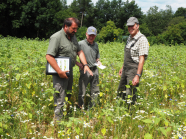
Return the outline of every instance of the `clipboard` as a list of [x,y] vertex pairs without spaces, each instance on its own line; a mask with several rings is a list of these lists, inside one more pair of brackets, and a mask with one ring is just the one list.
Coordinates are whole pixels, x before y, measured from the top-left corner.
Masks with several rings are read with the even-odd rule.
[[[67,57],[58,56],[54,57],[58,65],[62,71],[70,70],[71,61],[70,57]],[[58,75],[58,74],[52,67],[47,60],[46,71],[46,75]],[[70,76],[70,72],[66,72],[66,75],[69,77]]]

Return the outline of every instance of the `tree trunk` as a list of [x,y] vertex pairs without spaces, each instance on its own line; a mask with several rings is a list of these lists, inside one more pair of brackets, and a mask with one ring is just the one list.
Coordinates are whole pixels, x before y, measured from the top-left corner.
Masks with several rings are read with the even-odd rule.
[[84,12],[82,12],[81,24],[81,28],[82,26],[83,19],[84,13]]

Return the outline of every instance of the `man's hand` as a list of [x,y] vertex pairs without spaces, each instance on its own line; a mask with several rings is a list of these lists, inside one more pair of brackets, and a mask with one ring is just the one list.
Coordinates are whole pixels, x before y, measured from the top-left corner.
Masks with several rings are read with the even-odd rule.
[[135,86],[139,84],[139,76],[137,75],[133,78],[132,83],[132,85]]
[[122,74],[123,66],[119,71],[119,76],[123,75]]
[[85,71],[89,72],[90,75],[93,76],[93,74],[89,67],[88,66],[84,66],[84,74],[87,72]]
[[80,70],[83,70],[83,64],[76,61],[76,65],[78,66]]
[[101,66],[103,64],[99,61],[97,61],[98,66]]
[[67,71],[60,71],[58,74],[60,78],[63,78],[68,79],[67,74],[66,76],[66,72],[69,72],[69,70]]

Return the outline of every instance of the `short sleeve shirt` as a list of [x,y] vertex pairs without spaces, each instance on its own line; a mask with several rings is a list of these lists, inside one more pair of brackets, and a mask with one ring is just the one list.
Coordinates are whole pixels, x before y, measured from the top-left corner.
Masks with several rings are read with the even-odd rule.
[[80,48],[84,53],[89,67],[93,67],[95,66],[94,63],[96,63],[96,59],[100,58],[99,50],[98,48],[98,44],[95,42],[92,43],[94,44],[90,44],[87,40],[87,39],[80,41],[79,44]]
[[[147,38],[139,31],[132,39],[131,34],[129,37],[127,41],[127,43],[126,48],[130,48],[131,47],[131,57],[135,63],[139,63],[139,56],[144,55],[145,55],[145,60],[147,59],[149,48],[149,44]],[[131,45],[136,41],[134,40],[136,40],[142,35],[143,35],[135,44],[132,48]]]
[[71,66],[75,66],[76,59],[77,53],[78,52],[80,51],[80,48],[77,40],[74,34],[73,38],[72,36],[70,41],[67,36],[67,35],[63,29],[62,27],[62,29],[54,34],[50,37],[49,46],[46,54],[47,54],[51,55],[55,57],[55,56],[59,56],[70,57],[71,59]]

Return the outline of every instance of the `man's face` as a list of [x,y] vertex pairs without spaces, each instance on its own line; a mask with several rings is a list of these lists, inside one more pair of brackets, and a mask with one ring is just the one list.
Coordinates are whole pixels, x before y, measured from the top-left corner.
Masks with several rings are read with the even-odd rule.
[[69,27],[65,25],[65,29],[64,29],[67,35],[71,37],[74,36],[74,35],[77,31],[78,25],[74,22],[71,23],[73,24]]
[[91,44],[93,44],[94,41],[96,37],[97,36],[93,34],[89,35],[86,33],[87,41]]
[[133,37],[138,33],[139,25],[135,24],[132,26],[128,26],[128,30],[131,36]]

